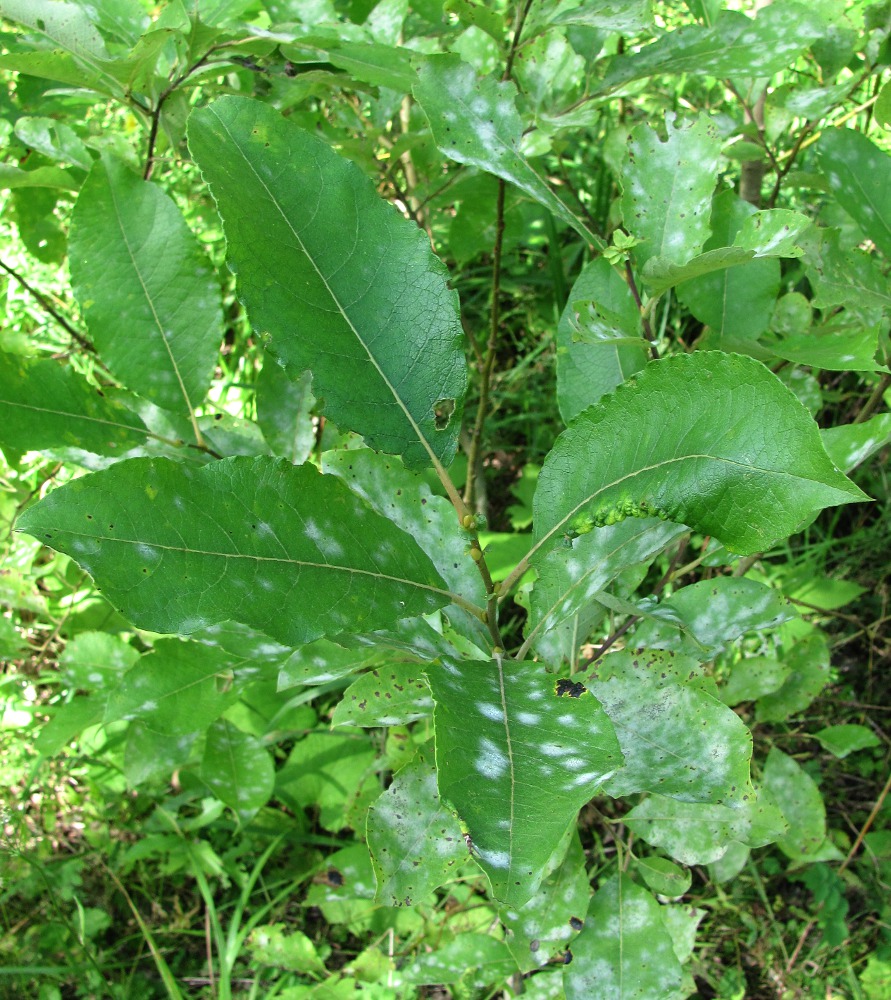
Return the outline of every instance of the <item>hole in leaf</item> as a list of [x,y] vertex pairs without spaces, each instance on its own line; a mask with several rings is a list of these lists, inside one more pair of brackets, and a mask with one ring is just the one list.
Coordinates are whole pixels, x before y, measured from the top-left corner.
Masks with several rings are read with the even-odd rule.
[[447,428],[455,409],[455,401],[453,398],[439,399],[434,405],[435,428],[440,431]]

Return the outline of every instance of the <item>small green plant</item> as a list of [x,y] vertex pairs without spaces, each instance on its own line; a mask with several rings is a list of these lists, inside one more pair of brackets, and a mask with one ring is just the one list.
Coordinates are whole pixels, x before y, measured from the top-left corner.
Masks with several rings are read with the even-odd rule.
[[[302,857],[310,906],[366,944],[348,964],[278,917],[298,879],[257,894],[277,841],[239,873],[231,913],[217,905],[205,858],[163,806],[152,816],[168,865],[195,880],[206,918],[213,995],[234,997],[244,951],[278,975],[269,995],[308,996],[333,962],[346,991],[360,981],[402,995],[430,983],[574,998],[684,998],[695,990],[688,965],[703,912],[683,904],[692,866],[707,866],[718,884],[746,869],[752,849],[776,844],[821,908],[815,919],[830,946],[845,941],[847,906],[817,781],[794,755],[770,744],[753,760],[752,724],[779,724],[810,706],[831,677],[826,633],[795,607],[826,607],[800,580],[789,601],[757,562],[828,509],[870,500],[847,474],[891,436],[888,414],[876,414],[886,384],[891,161],[881,146],[854,129],[827,127],[809,164],[832,208],[825,219],[777,205],[783,182],[822,118],[836,115],[887,46],[888,26],[871,13],[846,61],[825,52],[836,22],[792,3],[772,3],[755,17],[691,3],[696,18],[676,30],[657,29],[646,4],[531,3],[488,9],[471,3],[354,5],[269,4],[252,21],[247,4],[166,5],[156,19],[57,0],[0,5],[23,32],[0,66],[90,93],[95,114],[130,114],[147,129],[142,154],[57,117],[19,116],[14,134],[35,156],[2,175],[14,190],[38,184],[74,201],[64,250],[86,333],[64,320],[77,345],[70,362],[29,350],[0,353],[0,446],[24,476],[27,453],[43,449],[61,460],[15,521],[26,551],[117,624],[76,629],[58,663],[68,692],[36,745],[46,757],[100,726],[127,784],[153,787],[175,775],[192,809],[204,795],[248,829],[281,803],[297,841],[319,848],[299,817],[310,807],[332,853]],[[517,489],[520,531],[487,531],[484,456],[501,447],[490,426],[509,297],[508,247],[521,245],[526,211],[560,281],[569,246],[579,266],[556,327],[557,405],[564,421]],[[705,112],[640,114],[632,125],[607,119],[611,105],[680,72],[727,82],[749,163],[767,159],[778,186],[756,206],[725,183],[731,124]],[[469,258],[491,209],[484,336],[464,332],[461,283],[430,246],[448,246],[433,184],[421,199],[419,169],[449,185],[448,162],[463,169],[462,211],[493,193],[474,225],[455,213],[450,232]],[[604,213],[541,164],[593,123],[623,140],[604,168]],[[800,58],[820,65],[822,97],[809,92],[787,148],[756,113],[759,85]],[[870,378],[868,400],[848,422],[821,432],[808,406],[821,391],[813,369]],[[392,940],[422,941],[424,921],[445,928],[445,893],[460,916],[436,945],[398,961]],[[838,726],[815,737],[838,756],[876,746],[868,729]],[[156,936],[126,896],[169,997],[182,994]],[[366,125],[387,152],[397,210],[356,136]],[[616,835],[592,848],[583,811],[599,801]],[[686,586],[672,585],[691,540],[708,575]],[[194,230],[223,254],[234,281],[215,270]],[[705,330],[688,351],[677,304]],[[623,36],[654,40],[625,53]],[[720,996],[743,988],[730,975]]]

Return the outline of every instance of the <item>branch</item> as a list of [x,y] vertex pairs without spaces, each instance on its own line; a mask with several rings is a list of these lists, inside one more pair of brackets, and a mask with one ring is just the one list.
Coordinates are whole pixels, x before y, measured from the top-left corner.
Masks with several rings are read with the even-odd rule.
[[83,349],[96,355],[95,347],[85,335],[81,333],[57,310],[46,296],[35,288],[16,270],[0,260],[0,268],[13,277],[27,290],[56,321]]

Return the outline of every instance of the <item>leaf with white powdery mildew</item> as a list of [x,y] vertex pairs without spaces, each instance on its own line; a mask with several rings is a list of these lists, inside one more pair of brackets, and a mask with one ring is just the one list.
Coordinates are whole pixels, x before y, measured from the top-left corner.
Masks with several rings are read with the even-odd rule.
[[599,246],[604,245],[551,189],[524,157],[520,149],[524,125],[516,107],[517,88],[511,81],[500,82],[491,77],[480,77],[473,68],[454,54],[439,54],[426,57],[420,69],[419,82],[413,89],[414,95],[429,120],[434,139],[440,151],[455,161],[476,166],[515,185],[554,214],[557,218],[571,226],[587,241]]
[[399,906],[421,902],[428,894],[454,876],[462,863],[470,859],[458,820],[440,801],[435,768],[423,750],[395,775],[392,783],[369,809],[366,834],[377,881],[377,898],[388,905]]
[[200,768],[200,776],[218,798],[236,811],[241,819],[246,820],[258,811],[272,796],[275,774],[274,765],[270,753],[255,737],[238,729],[226,720],[220,720],[210,727]]
[[379,198],[370,179],[326,144],[261,102],[228,95],[193,113],[189,125],[189,146],[211,189],[224,223],[230,264],[253,325],[294,380],[311,369],[313,394],[324,403],[324,413],[341,427],[361,433],[372,448],[401,455],[409,466],[429,464],[432,455],[448,466],[455,452],[467,374],[456,294],[448,288],[446,269],[431,251],[426,235]]
[[539,887],[556,844],[565,833],[581,808],[622,761],[613,728],[598,701],[584,693],[557,694],[556,680],[538,664],[495,659],[487,662],[432,665],[427,672],[435,703],[434,722],[440,795],[452,805],[468,829],[474,845],[474,854],[490,881],[495,898],[518,908],[528,901]]
[[629,516],[660,516],[716,537],[735,553],[751,554],[790,534],[807,516],[827,506],[869,499],[832,464],[823,447],[817,426],[792,393],[766,367],[751,358],[714,352],[697,352],[656,360],[597,405],[586,410],[559,436],[540,473],[534,503],[534,528],[537,544],[530,556],[539,558],[564,535],[570,538]]
[[430,561],[409,536],[376,513],[335,478],[321,475],[315,468],[262,457],[228,459],[195,470],[166,460],[129,460],[60,487],[20,516],[17,527],[73,558],[93,576],[103,594],[137,626],[154,631],[187,634],[227,619],[249,625],[292,647],[329,634],[387,627],[401,618],[432,612],[454,600]]
[[682,1000],[689,994],[682,987],[682,967],[676,956],[672,938],[664,923],[658,902],[648,891],[635,884],[626,874],[618,873],[600,885],[592,901],[584,928],[573,944],[573,963],[564,970],[565,997],[569,1000]]
[[81,191],[73,212],[69,248],[72,283],[97,350],[113,374],[147,399],[165,409],[190,415],[202,403],[210,383],[223,330],[220,290],[209,263],[174,202],[157,186],[138,177],[124,164],[107,155],[94,165]]

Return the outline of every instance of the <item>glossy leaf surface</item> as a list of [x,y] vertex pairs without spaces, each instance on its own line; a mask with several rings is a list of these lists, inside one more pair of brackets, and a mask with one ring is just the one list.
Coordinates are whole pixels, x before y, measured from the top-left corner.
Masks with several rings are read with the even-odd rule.
[[535,497],[535,535],[540,547],[554,544],[561,534],[571,537],[628,515],[657,514],[719,538],[730,550],[744,554],[759,551],[791,533],[805,517],[826,506],[866,499],[860,490],[833,466],[822,445],[817,426],[788,389],[765,367],[750,358],[698,351],[653,362],[604,401],[582,413],[558,439],[541,472]]
[[204,399],[213,373],[223,329],[219,287],[206,258],[173,200],[156,186],[141,179],[119,161],[107,155],[94,165],[79,195],[73,215],[69,249],[72,282],[91,335],[104,362],[120,380],[160,407],[190,415]]
[[324,412],[340,426],[362,433],[373,448],[402,455],[410,466],[426,464],[431,453],[448,465],[455,450],[467,375],[456,295],[448,288],[445,268],[431,253],[427,236],[379,198],[371,181],[319,139],[291,123],[266,104],[237,97],[225,97],[192,114],[189,129],[190,148],[210,186],[224,221],[230,263],[253,325],[294,379],[311,369],[314,393],[325,401]]
[[427,672],[436,705],[434,719],[440,792],[466,824],[474,845],[474,854],[488,876],[496,898],[513,906],[522,906],[537,890],[555,846],[583,805],[621,761],[617,740],[603,709],[594,698],[557,693],[556,682],[538,664],[497,660],[431,667]]
[[292,467],[280,459],[229,459],[194,471],[165,460],[133,460],[65,485],[21,516],[17,526],[71,556],[93,576],[105,596],[135,624],[154,631],[188,633],[225,620],[240,621],[292,646],[326,635],[393,624],[398,618],[431,611],[450,601],[433,566],[410,537],[371,510],[334,478],[321,476],[312,466]]

